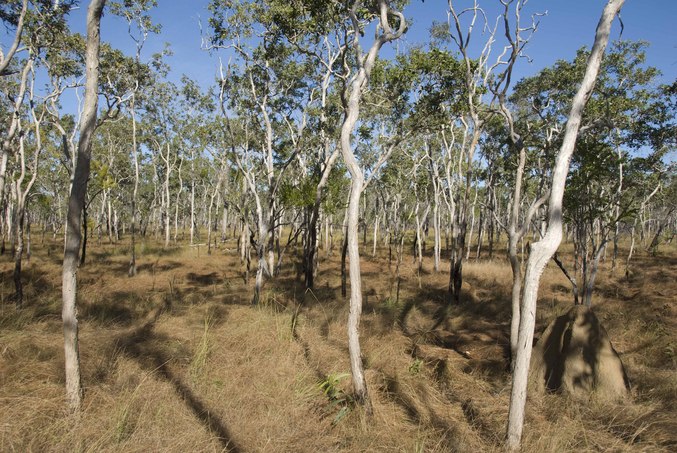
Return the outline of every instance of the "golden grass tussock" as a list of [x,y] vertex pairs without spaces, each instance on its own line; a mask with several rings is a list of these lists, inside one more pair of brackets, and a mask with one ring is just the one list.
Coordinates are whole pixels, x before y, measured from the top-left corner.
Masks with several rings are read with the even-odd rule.
[[[505,257],[468,261],[464,266],[463,304],[447,307],[448,263],[436,274],[427,255],[420,276],[410,255],[403,258],[399,299],[394,264],[389,266],[386,249],[363,262],[364,312],[361,325],[363,359],[375,414],[368,418],[352,399],[346,328],[348,305],[340,294],[339,257],[322,258],[315,290],[304,291],[290,253],[279,277],[266,283],[259,307],[250,306],[252,281],[245,285],[232,239],[208,256],[204,248],[176,246],[165,249],[150,242],[140,245],[137,277],[126,277],[127,249],[121,245],[91,245],[88,261],[79,271],[80,332],[85,404],[79,417],[68,416],[65,409],[60,300],[60,264],[55,256],[60,244],[34,244],[33,258],[24,275],[26,303],[20,311],[8,300],[12,292],[10,256],[0,256],[0,451],[38,451],[71,452],[222,451],[315,452],[320,451],[485,452],[502,451],[510,388],[508,345],[511,273]],[[527,408],[524,452],[592,451],[672,451],[677,445],[677,365],[677,257],[674,247],[657,258],[638,254],[627,277],[621,268],[612,272],[608,260],[600,271],[593,307],[626,367],[631,384],[630,396],[624,404],[596,400],[575,401],[560,393],[531,394]],[[553,318],[572,307],[570,284],[554,265],[544,272],[539,299],[537,336]]]

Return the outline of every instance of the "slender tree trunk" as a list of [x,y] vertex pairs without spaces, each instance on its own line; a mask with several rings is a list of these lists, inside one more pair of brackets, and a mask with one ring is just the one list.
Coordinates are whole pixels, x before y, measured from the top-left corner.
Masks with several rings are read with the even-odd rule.
[[329,257],[331,252],[330,240],[331,234],[331,216],[325,215],[324,241],[324,247],[325,257]]
[[[177,243],[178,231],[178,222],[180,201],[180,197],[183,190],[182,169],[182,161],[181,161],[178,168],[179,188],[176,195],[175,203],[174,226],[174,235],[173,239],[175,244]],[[194,220],[191,214],[191,222],[195,221]],[[191,232],[193,227],[191,226]],[[186,235],[182,235],[182,238]],[[191,245],[193,244],[191,240]],[[185,226],[184,229],[185,232]]]
[[242,222],[240,236],[239,240],[240,262],[243,263],[245,262],[246,254],[246,250],[248,245],[249,237],[249,230],[247,222]]
[[208,255],[211,255],[211,249],[212,227],[212,210],[216,193],[211,196],[210,202],[208,207],[207,230],[207,240],[208,252],[207,250]]
[[[24,222],[24,207],[19,205],[19,212],[17,212],[16,227],[16,241],[14,255],[15,266],[13,275],[15,286],[15,303],[18,309],[23,305],[23,288],[21,278],[23,249],[24,245],[24,228],[23,230]],[[23,204],[23,202],[19,203],[16,204]]]
[[440,226],[439,203],[439,193],[436,188],[434,195],[435,199],[433,207],[433,217],[434,239],[434,271],[438,273],[440,269],[441,247],[441,235]]
[[164,212],[165,228],[165,235],[164,248],[168,247],[170,242],[171,222],[171,208],[170,185],[171,166],[170,161],[170,144],[171,143],[167,142],[167,156],[165,161],[166,165],[165,177],[164,186],[164,196],[165,208]]
[[68,228],[63,262],[62,287],[63,305],[62,316],[64,328],[66,394],[70,411],[80,411],[82,395],[78,341],[78,327],[76,303],[78,255],[80,250],[81,232],[81,214],[84,204],[90,169],[92,139],[96,126],[96,121],[98,90],[98,69],[100,38],[100,22],[105,0],[91,0],[87,15],[86,68],[85,100],[81,122],[77,156],[73,182],[69,199],[67,216]]
[[252,301],[252,305],[258,305],[260,302],[261,292],[263,284],[264,272],[267,266],[266,259],[266,255],[268,231],[267,225],[263,222],[259,220],[259,235],[256,249],[258,262],[255,280],[255,289]]
[[591,307],[592,296],[597,273],[599,268],[599,264],[602,254],[606,247],[605,246],[608,241],[605,237],[596,252],[592,263],[591,264],[591,269],[585,285],[583,302],[587,307]]
[[[137,274],[136,259],[136,232],[137,206],[139,179],[140,179],[139,172],[138,152],[137,143],[137,129],[135,111],[135,93],[133,93],[130,104],[130,108],[132,121],[132,150],[134,166],[134,183],[131,204],[131,256],[128,271],[128,276],[132,277]],[[109,214],[110,212],[110,204],[109,206]]]
[[194,243],[195,227],[195,179],[194,156],[194,150],[191,150],[191,187],[190,210],[190,244],[193,245]]
[[82,211],[82,227],[83,229],[81,250],[79,264],[82,268],[86,261],[86,256],[88,237],[89,232],[88,227],[88,217],[87,202],[85,201]]
[[[485,223],[488,223],[487,239],[488,245],[488,259],[493,259],[494,244],[496,240],[497,240],[495,236],[496,230],[493,215],[487,215],[485,219]],[[479,237],[478,249],[481,253],[481,246],[482,236]],[[499,231],[499,238],[500,236],[500,229]]]
[[472,179],[472,163],[475,149],[479,142],[481,130],[479,119],[474,118],[475,128],[470,144],[466,152],[466,163],[467,167],[465,175],[465,186],[456,208],[453,226],[453,233],[450,266],[449,297],[449,303],[460,304],[461,300],[462,272],[467,230],[467,219]]
[[[467,246],[465,259],[469,260],[471,249],[473,235],[473,231],[475,226],[476,216],[475,212],[478,195],[479,190],[476,188],[472,206],[471,209],[471,219],[469,235],[467,241]],[[483,221],[482,216],[482,212],[480,215],[478,230],[478,259],[479,257],[479,252],[481,245],[482,225]]]
[[[358,69],[345,86],[342,96],[344,111],[344,118],[340,134],[340,149],[345,163],[351,176],[351,187],[347,213],[346,231],[347,239],[347,250],[349,255],[351,288],[350,307],[348,322],[348,343],[353,387],[356,401],[364,406],[367,415],[371,415],[373,411],[364,374],[359,336],[359,326],[362,309],[362,292],[358,236],[359,206],[361,194],[364,189],[364,172],[358,162],[352,149],[351,137],[358,119],[363,87],[367,84],[379,52],[384,43],[398,39],[405,31],[406,23],[402,14],[390,9],[387,0],[378,0],[378,7],[380,14],[380,25],[382,32],[373,43],[366,55],[362,55],[357,35],[360,30],[353,30]],[[387,19],[390,12],[399,18],[398,31],[391,29]],[[358,4],[353,4],[350,15],[353,25],[358,23],[356,11]]]
[[380,217],[378,212],[377,212],[375,217],[374,228],[373,237],[373,241],[372,258],[375,258],[376,256],[378,238],[379,222]]
[[225,203],[224,202],[222,209],[222,213],[221,234],[221,241],[224,242],[228,239],[228,208],[227,208]]
[[578,284],[575,276],[570,274],[566,268],[563,263],[559,258],[557,252],[553,256],[553,260],[557,265],[565,276],[570,282],[572,286],[572,289],[574,301],[574,305],[580,305],[580,294]]
[[277,229],[275,223],[275,211],[271,210],[269,217],[270,227],[270,238],[268,242],[267,251],[267,264],[268,272],[270,277],[275,277],[275,255],[274,250],[275,240],[278,235],[276,233]]
[[314,270],[317,252],[317,222],[319,214],[320,203],[316,202],[309,208],[307,229],[306,234],[306,239],[304,242],[304,280],[305,287],[310,289],[314,288]]
[[548,228],[542,240],[533,244],[526,268],[522,301],[517,353],[513,374],[507,433],[507,448],[512,451],[517,451],[520,447],[526,402],[528,373],[532,349],[538,289],[540,278],[548,262],[556,251],[562,239],[562,201],[571,158],[575,145],[582,118],[584,108],[593,90],[610,33],[611,23],[623,4],[625,0],[609,0],[603,12],[597,28],[594,44],[588,61],[584,78],[573,100],[561,147],[557,155],[552,178],[548,217]]
[[[30,263],[31,255],[31,219],[29,214],[26,210],[25,221],[26,243],[26,258],[28,263]],[[43,236],[43,243],[44,241],[44,234]],[[44,233],[44,228],[43,231]]]
[[635,245],[635,241],[636,225],[637,221],[635,218],[635,221],[632,227],[631,232],[631,242],[627,258],[626,257],[625,268],[625,275],[627,279],[629,276],[629,264],[633,254]]
[[396,294],[395,305],[399,305],[400,294],[401,280],[401,275],[400,268],[402,260],[403,249],[404,243],[404,234],[401,234],[398,242],[396,246]]
[[347,230],[347,211],[342,229],[343,235],[342,239],[341,266],[341,294],[344,299],[347,295],[347,276],[346,263],[348,247]]

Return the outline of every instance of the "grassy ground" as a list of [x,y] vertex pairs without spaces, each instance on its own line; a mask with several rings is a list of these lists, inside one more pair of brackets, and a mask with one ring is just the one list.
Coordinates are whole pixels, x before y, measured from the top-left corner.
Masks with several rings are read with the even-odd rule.
[[[88,262],[79,271],[79,309],[85,406],[78,420],[65,412],[62,338],[60,316],[60,278],[61,242],[34,240],[32,260],[24,266],[25,307],[17,311],[10,299],[13,290],[11,258],[0,256],[0,451],[270,451],[316,452],[321,451],[499,451],[504,437],[510,386],[506,348],[508,339],[510,269],[502,256],[465,264],[464,304],[447,310],[443,323],[436,323],[443,307],[449,266],[434,274],[429,256],[419,277],[410,254],[405,257],[399,301],[393,267],[389,267],[385,249],[376,260],[363,250],[364,317],[362,323],[363,351],[375,414],[368,419],[351,402],[346,327],[347,302],[341,297],[338,256],[322,257],[315,292],[304,292],[291,255],[277,280],[267,282],[260,307],[250,307],[251,285],[245,285],[232,239],[208,256],[205,247],[172,246],[166,250],[152,242],[140,245],[139,276],[127,278],[128,247],[90,242]],[[600,273],[594,307],[625,364],[633,386],[630,399],[623,404],[574,402],[559,394],[532,397],[528,404],[524,451],[673,451],[677,446],[677,312],[677,250],[664,245],[658,258],[639,253],[627,278],[622,265],[611,273],[609,259]],[[537,333],[572,304],[568,282],[553,265],[545,273],[540,291]]]

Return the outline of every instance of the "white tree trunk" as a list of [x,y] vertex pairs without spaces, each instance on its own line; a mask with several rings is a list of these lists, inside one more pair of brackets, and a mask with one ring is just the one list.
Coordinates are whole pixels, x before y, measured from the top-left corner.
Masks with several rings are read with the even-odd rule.
[[82,394],[78,340],[78,327],[76,303],[78,257],[81,239],[81,215],[84,204],[90,168],[92,138],[96,127],[100,33],[100,22],[105,0],[91,0],[87,16],[86,68],[85,101],[81,120],[77,159],[69,201],[67,218],[68,222],[68,230],[64,255],[62,278],[62,292],[63,304],[62,313],[64,336],[66,392],[69,409],[73,411],[79,411],[81,407]]
[[374,227],[373,238],[373,242],[372,257],[376,257],[378,233],[379,225],[379,219],[380,217],[378,212],[377,211],[375,218]]
[[164,186],[165,214],[165,236],[164,247],[167,248],[170,242],[171,220],[171,208],[170,185],[170,181],[171,167],[169,162],[170,154],[170,145],[171,144],[167,143],[167,149],[166,168]]
[[[358,30],[354,30],[354,46],[357,51],[359,69],[350,80],[344,91],[344,120],[341,128],[340,139],[341,153],[351,176],[351,188],[347,213],[347,250],[350,262],[349,269],[351,291],[348,330],[349,351],[353,385],[357,402],[364,405],[367,415],[373,412],[368,392],[363,367],[359,338],[359,326],[362,308],[361,276],[358,237],[359,204],[364,184],[364,174],[353,152],[351,145],[351,135],[358,120],[363,87],[367,82],[381,47],[385,43],[399,38],[405,32],[405,22],[402,13],[394,12],[400,19],[399,29],[395,33],[389,26],[387,17],[390,9],[385,0],[379,0],[378,5],[380,12],[380,24],[384,33],[377,37],[366,56],[361,55]],[[357,3],[351,11],[351,17],[354,24],[358,23],[355,10]]]
[[[138,189],[140,179],[137,140],[137,130],[135,110],[135,92],[132,96],[130,104],[130,109],[132,121],[132,149],[134,168],[134,185],[132,194],[131,207],[131,255],[128,272],[129,277],[135,276],[137,273],[136,260],[136,229]],[[110,203],[109,205],[109,216],[110,214]]]
[[515,452],[520,448],[527,392],[527,384],[535,323],[536,305],[540,278],[545,267],[557,249],[562,239],[562,201],[571,157],[575,146],[584,108],[592,92],[599,70],[604,52],[608,42],[612,22],[625,0],[609,0],[603,12],[597,27],[594,44],[587,65],[583,80],[573,100],[562,144],[557,156],[552,178],[548,217],[548,227],[542,240],[532,245],[525,273],[516,359],[514,367],[507,432],[507,448]]

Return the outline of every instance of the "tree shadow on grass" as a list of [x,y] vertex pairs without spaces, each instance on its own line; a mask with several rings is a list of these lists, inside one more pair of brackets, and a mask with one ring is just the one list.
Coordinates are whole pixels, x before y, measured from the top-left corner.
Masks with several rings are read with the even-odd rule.
[[[427,425],[437,430],[447,433],[449,440],[444,444],[447,444],[445,450],[452,451],[456,449],[454,444],[453,439],[460,435],[458,427],[448,422],[436,413],[427,395],[420,395],[421,401],[421,409],[413,397],[403,390],[397,378],[390,376],[386,376],[384,392],[388,399],[396,404],[404,410],[410,420],[414,423],[421,425]],[[421,410],[424,409],[426,413]]]
[[428,287],[417,291],[413,297],[408,298],[397,315],[397,323],[403,332],[412,342],[414,350],[417,344],[425,344],[456,352],[468,360],[461,369],[464,373],[480,373],[490,381],[501,382],[506,378],[510,363],[509,332],[509,318],[510,302],[499,288],[482,288],[462,289],[462,303],[449,305],[446,287]]
[[211,433],[216,434],[225,452],[240,453],[242,449],[233,438],[232,434],[226,425],[194,391],[175,373],[171,370],[168,364],[172,358],[157,346],[169,342],[170,338],[157,334],[153,330],[154,324],[163,310],[158,310],[147,318],[144,324],[118,339],[121,348],[127,356],[136,361],[144,369],[154,373],[166,382],[172,385],[176,393],[184,402],[199,422]]

